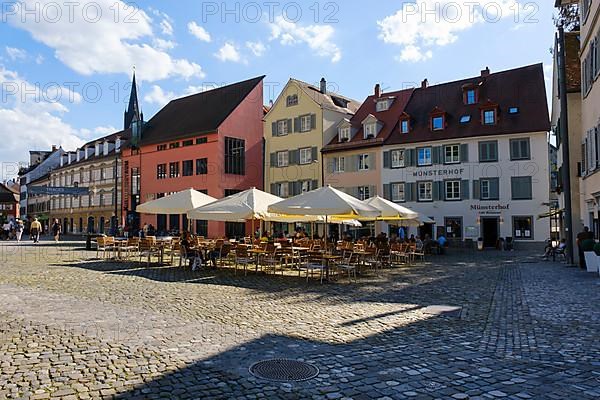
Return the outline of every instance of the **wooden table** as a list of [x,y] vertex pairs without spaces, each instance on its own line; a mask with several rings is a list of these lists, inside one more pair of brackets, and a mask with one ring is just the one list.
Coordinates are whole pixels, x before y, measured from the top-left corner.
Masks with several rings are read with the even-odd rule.
[[258,272],[259,260],[260,256],[263,255],[267,254],[269,253],[265,250],[259,249],[249,249],[248,252],[249,254],[253,254],[255,257],[256,262],[255,266],[256,268],[256,272]]

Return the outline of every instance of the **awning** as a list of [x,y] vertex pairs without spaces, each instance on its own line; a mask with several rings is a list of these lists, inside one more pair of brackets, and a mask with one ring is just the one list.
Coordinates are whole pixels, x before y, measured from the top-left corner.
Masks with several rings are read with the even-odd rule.
[[548,212],[540,214],[537,217],[537,219],[540,219],[553,217],[559,215],[563,213],[564,209],[555,209],[557,210],[552,210]]

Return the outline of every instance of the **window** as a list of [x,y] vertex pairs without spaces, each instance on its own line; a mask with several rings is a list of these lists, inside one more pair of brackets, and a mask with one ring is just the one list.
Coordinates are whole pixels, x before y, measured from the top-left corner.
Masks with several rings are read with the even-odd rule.
[[385,111],[389,109],[389,100],[387,99],[383,100],[381,100],[377,101],[376,106],[376,111],[378,112]]
[[169,178],[174,178],[179,177],[179,162],[173,162],[169,163]]
[[206,220],[196,220],[196,233],[198,236],[207,237],[208,235],[208,221]]
[[280,136],[284,136],[288,134],[289,132],[288,120],[281,120],[277,121],[277,135]]
[[364,125],[364,138],[376,137],[376,123],[372,122],[373,123],[368,123]]
[[445,234],[448,239],[462,239],[462,217],[445,217]]
[[196,175],[206,175],[208,172],[208,165],[207,158],[202,158],[200,159],[196,159]]
[[481,178],[479,182],[480,188],[480,200],[499,200],[499,178]]
[[508,112],[510,114],[518,114],[519,112],[519,108],[517,107],[509,107]]
[[299,163],[302,164],[309,164],[313,161],[312,158],[312,149],[310,148],[303,148],[299,150],[300,155],[300,159]]
[[286,101],[286,105],[287,107],[294,106],[298,104],[298,95],[296,94],[292,95],[287,96]]
[[523,138],[521,139],[510,139],[510,154],[511,160],[530,160],[530,145],[529,138]]
[[444,117],[442,116],[436,116],[431,118],[431,122],[432,130],[434,131],[439,130],[443,130],[444,128]]
[[334,172],[338,173],[342,173],[345,172],[345,157],[338,157],[334,159]]
[[339,140],[342,141],[346,141],[350,139],[350,127],[341,127],[339,130]]
[[391,186],[391,200],[395,202],[404,202],[405,200],[405,184],[403,183],[392,183]]
[[180,143],[178,142],[173,142],[175,143],[170,143],[169,145],[169,149],[173,149],[178,148],[180,147]]
[[405,166],[404,155],[404,150],[392,150],[390,153],[391,163],[391,167],[394,168],[401,168]]
[[444,146],[444,163],[448,164],[459,163],[460,161],[460,145],[456,144],[452,145],[448,145]]
[[238,139],[229,137],[225,137],[225,174],[245,175],[245,141],[242,139]]
[[466,104],[475,104],[476,102],[476,93],[475,89],[467,89],[465,95]]
[[498,161],[497,141],[487,141],[485,142],[479,142],[479,162],[494,162]]
[[311,115],[305,115],[300,117],[300,131],[302,132],[306,132],[311,130],[311,123],[312,119]]
[[483,124],[486,125],[495,125],[496,123],[496,114],[495,110],[484,110],[483,113]]
[[363,201],[368,199],[371,197],[370,192],[370,187],[368,186],[359,186],[358,189],[359,200],[363,200]]
[[432,201],[433,198],[432,193],[432,184],[431,180],[426,182],[418,182],[418,201]]
[[461,198],[461,181],[459,180],[454,180],[450,181],[445,181],[445,200],[450,201],[460,200]]
[[289,196],[289,186],[287,182],[285,183],[276,183],[275,186],[275,192],[274,194],[280,197],[284,198]]
[[[131,171],[131,194],[134,195],[138,195],[140,192],[140,183],[141,185],[140,176],[140,172],[139,168],[132,168]],[[166,178],[166,164],[161,164],[164,166],[165,176]]]
[[158,145],[157,147],[157,151],[160,151],[167,150],[167,145],[165,144],[161,144],[163,145]]
[[182,142],[182,146],[185,147],[191,146],[195,143],[194,142],[191,138],[191,140],[185,140]]
[[196,144],[203,144],[207,143],[207,137],[200,137],[202,138],[197,138],[196,140]]
[[277,155],[277,166],[280,167],[287,167],[289,164],[289,152],[287,151],[280,151],[276,153]]
[[167,168],[166,164],[158,164],[157,167],[157,179],[166,179],[167,175]]
[[515,239],[533,239],[533,218],[530,216],[513,216],[513,235]]
[[423,148],[418,148],[417,151],[418,158],[417,161],[417,165],[420,166],[427,166],[432,165],[432,152],[431,147],[425,147]]
[[358,169],[362,171],[367,170],[369,170],[369,155],[367,154],[362,154],[360,155],[359,156],[359,164]]
[[183,177],[184,176],[193,176],[194,174],[194,169],[193,160],[186,160],[182,162]]
[[460,122],[461,124],[465,124],[471,121],[471,116],[469,115],[462,115],[460,118]]
[[311,181],[309,180],[305,180],[307,181],[301,181],[301,193],[309,192],[310,191],[317,188],[312,188]]
[[511,177],[511,186],[512,200],[532,200],[532,176],[526,176],[524,177]]
[[401,120],[401,133],[405,134],[409,132],[410,124],[409,125],[409,120],[405,119],[406,120]]

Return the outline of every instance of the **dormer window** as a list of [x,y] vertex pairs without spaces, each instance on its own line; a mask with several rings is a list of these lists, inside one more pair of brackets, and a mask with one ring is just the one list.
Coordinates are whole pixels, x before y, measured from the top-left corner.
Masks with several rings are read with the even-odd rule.
[[286,101],[286,105],[287,107],[294,106],[298,104],[298,95],[296,94],[291,95],[287,96]]
[[482,121],[484,125],[495,125],[496,123],[496,110],[494,109],[490,109],[488,110],[483,110],[482,113]]
[[433,116],[431,119],[431,126],[433,131],[443,130],[444,128],[444,116],[442,115],[438,116]]
[[348,126],[344,126],[346,127],[340,127],[339,130],[339,141],[341,142],[348,141],[350,138],[350,129],[352,129]]
[[376,123],[374,122],[369,122],[364,125],[364,137],[365,139],[372,138],[376,136]]
[[405,120],[401,120],[400,125],[401,129],[401,133],[406,134],[408,133],[410,128],[410,124],[408,119],[403,119]]
[[463,86],[463,102],[464,104],[469,105],[476,104],[478,101],[478,91],[476,86],[472,84],[468,84],[468,85]]
[[466,91],[466,104],[475,104],[476,102],[476,94],[475,89],[470,89]]
[[376,111],[378,112],[387,111],[389,108],[390,103],[389,99],[384,99],[386,100],[378,100],[376,104]]

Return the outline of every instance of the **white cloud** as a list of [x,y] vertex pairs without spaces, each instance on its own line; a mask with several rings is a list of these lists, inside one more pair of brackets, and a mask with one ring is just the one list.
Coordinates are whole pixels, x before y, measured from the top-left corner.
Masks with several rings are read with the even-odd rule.
[[246,41],[246,46],[255,56],[260,57],[266,52],[266,46],[260,41],[254,42],[248,41],[247,43]]
[[160,38],[157,38],[153,39],[153,46],[160,50],[168,50],[173,49],[178,44],[174,42],[169,40],[165,40]]
[[168,103],[176,97],[175,93],[170,91],[166,92],[158,85],[153,85],[150,92],[144,96],[144,101],[150,104],[155,104],[161,107]]
[[246,61],[242,57],[238,49],[234,43],[230,42],[226,42],[218,51],[215,55],[220,61],[226,62],[230,61],[231,62],[240,62],[245,63]]
[[171,23],[167,20],[165,19],[161,21],[160,26],[162,33],[169,36],[173,35],[173,27]]
[[41,65],[44,61],[45,60],[44,56],[40,54],[41,55],[37,55],[35,60],[36,64]]
[[278,40],[283,46],[301,44],[305,44],[319,56],[329,57],[333,63],[338,62],[341,58],[342,53],[338,46],[332,40],[335,32],[334,28],[328,25],[317,25],[301,26],[295,23],[285,20],[283,17],[279,16],[270,24],[271,32],[270,40]]
[[[35,8],[36,0],[26,0],[17,3],[17,13],[7,16],[10,23],[29,32],[34,39],[54,49],[56,58],[80,74],[89,75],[96,73],[124,73],[129,75],[133,65],[137,66],[140,79],[154,81],[174,77],[181,77],[186,79],[205,76],[201,66],[186,59],[175,59],[164,50],[153,48],[152,41],[154,37],[151,18],[141,9],[133,9],[121,1],[107,0],[87,0],[78,6],[80,12],[74,12],[72,22],[66,14],[56,22],[41,17],[36,23],[36,19],[25,15],[25,10]],[[98,21],[89,20],[97,14],[86,15],[83,11],[86,5],[92,5],[89,9],[94,10],[97,6],[103,11]],[[115,11],[118,7],[120,19],[115,23]]]
[[433,55],[431,48],[443,46],[456,42],[460,33],[482,23],[495,23],[505,18],[514,17],[521,7],[516,0],[482,0],[476,3],[465,0],[418,0],[414,2],[404,2],[400,10],[378,22],[380,31],[379,38],[386,43],[402,46],[401,55],[395,58],[399,60],[415,62],[430,59]]
[[198,39],[205,42],[211,42],[211,37],[209,33],[201,26],[200,26],[194,21],[188,23],[188,29],[190,33],[191,34]]
[[5,50],[7,54],[12,61],[21,60],[23,60],[27,58],[27,52],[23,49],[21,49],[7,46],[6,45]]
[[[2,137],[2,146],[0,146],[0,158],[7,166],[2,173],[10,174],[8,163],[16,163],[24,160],[30,149],[50,149],[51,145],[57,144],[68,150],[76,148],[92,138],[102,136],[117,131],[112,127],[100,127],[93,129],[76,129],[62,119],[63,115],[69,112],[68,105],[82,100],[64,88],[42,93],[38,87],[22,78],[15,72],[6,69],[0,64],[0,80],[3,84],[5,99],[0,105],[0,137]],[[60,97],[56,97],[57,92],[62,92]]]

